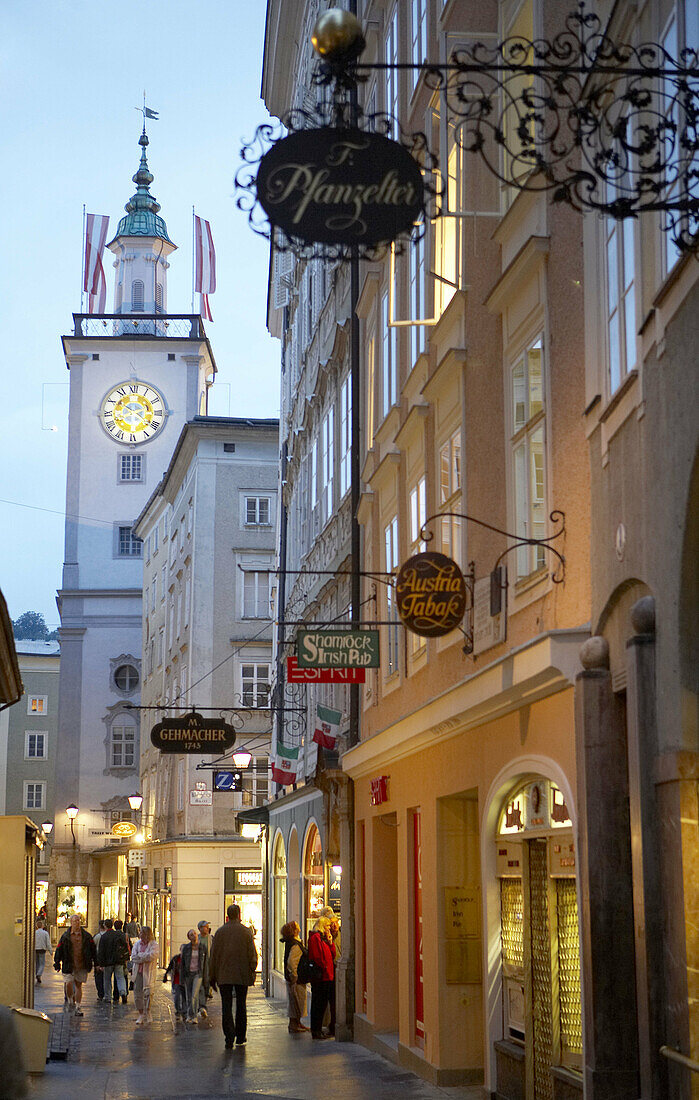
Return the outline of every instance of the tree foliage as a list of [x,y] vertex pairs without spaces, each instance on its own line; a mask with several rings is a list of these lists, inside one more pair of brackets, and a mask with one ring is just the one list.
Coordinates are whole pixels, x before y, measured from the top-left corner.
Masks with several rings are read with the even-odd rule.
[[49,632],[43,614],[35,611],[26,611],[13,622],[14,635],[17,640],[42,640],[47,641],[57,639],[57,631]]

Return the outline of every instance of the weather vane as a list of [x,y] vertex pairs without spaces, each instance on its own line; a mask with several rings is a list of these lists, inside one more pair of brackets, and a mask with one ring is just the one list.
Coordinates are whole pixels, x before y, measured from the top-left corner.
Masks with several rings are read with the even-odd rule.
[[143,96],[143,106],[133,108],[143,115],[143,128],[145,133],[146,118],[147,119],[159,120],[159,111],[156,111],[150,108],[146,105],[146,93],[144,89]]

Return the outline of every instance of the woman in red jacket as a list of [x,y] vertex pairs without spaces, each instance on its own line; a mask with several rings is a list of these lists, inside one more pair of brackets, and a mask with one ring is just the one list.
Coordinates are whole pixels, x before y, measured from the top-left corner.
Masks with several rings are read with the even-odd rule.
[[313,1040],[321,1040],[332,1037],[322,1033],[322,1023],[324,1014],[329,1002],[334,976],[335,949],[330,928],[330,921],[322,916],[316,923],[308,939],[308,950],[309,960],[316,968],[311,984],[311,1032]]

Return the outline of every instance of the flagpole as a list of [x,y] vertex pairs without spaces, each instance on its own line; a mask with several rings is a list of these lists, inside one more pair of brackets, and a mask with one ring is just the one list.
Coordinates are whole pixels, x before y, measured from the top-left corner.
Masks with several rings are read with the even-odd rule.
[[81,261],[82,267],[81,290],[81,297],[80,312],[83,313],[84,309],[84,301],[85,263],[85,248],[86,226],[86,204],[83,202],[82,219],[82,257]]
[[195,269],[196,251],[195,228],[195,208],[193,203],[192,208],[192,289],[191,310],[193,315],[195,311],[194,299],[195,295]]

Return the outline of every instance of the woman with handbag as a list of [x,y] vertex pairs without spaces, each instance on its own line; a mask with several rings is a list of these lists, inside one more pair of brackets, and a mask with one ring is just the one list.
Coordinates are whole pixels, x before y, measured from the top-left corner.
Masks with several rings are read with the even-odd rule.
[[329,1004],[334,980],[334,963],[336,951],[328,918],[319,917],[308,939],[308,949],[309,961],[313,964],[314,972],[311,982],[311,1035],[314,1040],[321,1040],[333,1037],[322,1032],[322,1024],[325,1011]]
[[131,961],[132,977],[134,984],[134,1000],[139,1014],[136,1020],[136,1025],[153,1022],[150,1009],[152,990],[154,985],[158,954],[158,944],[154,937],[150,927],[144,926],[141,930],[140,937],[134,944],[131,954]]
[[301,1017],[306,1015],[306,984],[300,980],[298,971],[299,963],[306,954],[306,950],[300,938],[300,928],[297,922],[291,921],[284,925],[281,930],[281,941],[284,945],[284,973],[287,987],[289,1024],[288,1029],[290,1033],[301,1033],[310,1030],[301,1023]]

